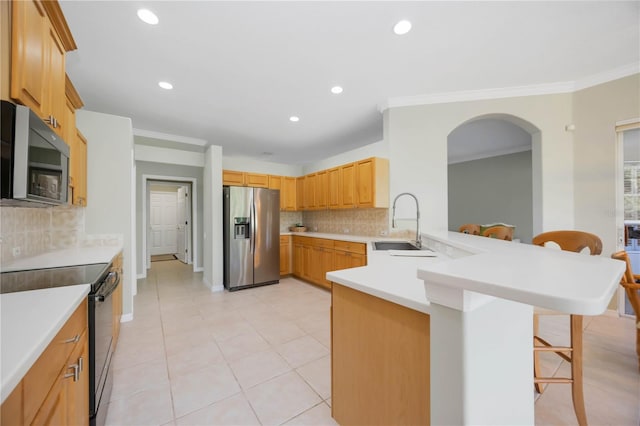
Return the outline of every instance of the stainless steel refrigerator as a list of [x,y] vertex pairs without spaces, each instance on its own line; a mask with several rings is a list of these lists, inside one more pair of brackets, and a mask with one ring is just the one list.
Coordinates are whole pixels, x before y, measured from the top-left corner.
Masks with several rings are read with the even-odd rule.
[[276,190],[246,187],[223,186],[223,215],[224,227],[223,231],[224,245],[224,286],[231,291],[247,287],[277,283],[279,282],[279,220],[280,192]]

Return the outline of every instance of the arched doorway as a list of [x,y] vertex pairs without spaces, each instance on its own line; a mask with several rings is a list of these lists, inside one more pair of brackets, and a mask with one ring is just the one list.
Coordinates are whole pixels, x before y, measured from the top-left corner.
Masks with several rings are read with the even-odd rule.
[[529,243],[533,235],[541,231],[536,224],[541,222],[540,170],[539,130],[532,124],[515,116],[504,114],[493,114],[476,117],[461,124],[449,133],[447,140],[448,164],[448,216],[449,229],[455,231],[464,223],[507,223],[516,227],[514,238]]

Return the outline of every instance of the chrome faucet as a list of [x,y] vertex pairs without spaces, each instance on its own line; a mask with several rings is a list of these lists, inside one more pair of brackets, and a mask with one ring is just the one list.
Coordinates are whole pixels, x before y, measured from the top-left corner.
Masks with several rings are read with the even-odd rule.
[[417,248],[421,248],[422,244],[420,232],[420,214],[419,203],[417,197],[413,194],[408,192],[404,192],[397,195],[393,202],[392,225],[393,229],[396,227],[395,220],[395,215],[396,203],[398,199],[402,196],[406,195],[410,196],[415,200],[416,206],[416,237],[415,244]]

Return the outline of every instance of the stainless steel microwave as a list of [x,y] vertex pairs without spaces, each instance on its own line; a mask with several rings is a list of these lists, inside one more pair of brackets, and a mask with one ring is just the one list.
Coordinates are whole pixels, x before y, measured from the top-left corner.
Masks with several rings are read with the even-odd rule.
[[1,196],[3,204],[11,204],[17,201],[29,201],[50,204],[66,204],[68,200],[68,186],[69,148],[63,140],[29,108],[2,100],[1,105],[0,129],[1,137],[1,169],[0,173],[1,181]]

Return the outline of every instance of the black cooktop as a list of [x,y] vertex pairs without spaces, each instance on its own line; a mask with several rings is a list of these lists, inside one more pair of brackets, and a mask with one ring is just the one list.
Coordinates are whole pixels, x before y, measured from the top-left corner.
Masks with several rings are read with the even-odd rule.
[[110,263],[98,263],[92,264],[53,268],[8,272],[4,272],[0,274],[0,294],[24,291],[84,284],[91,284],[92,288],[91,292],[95,292],[95,286],[102,282],[103,278],[108,274]]

